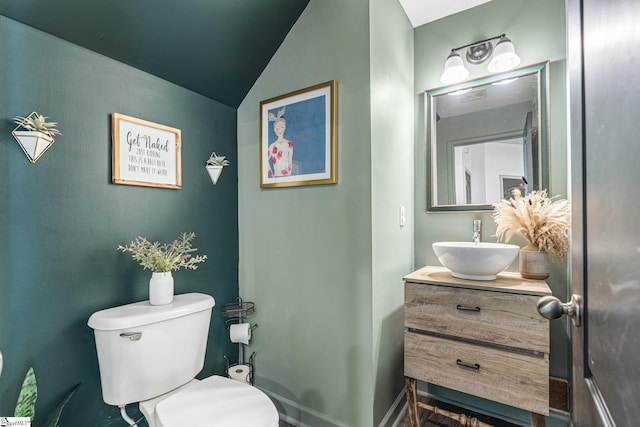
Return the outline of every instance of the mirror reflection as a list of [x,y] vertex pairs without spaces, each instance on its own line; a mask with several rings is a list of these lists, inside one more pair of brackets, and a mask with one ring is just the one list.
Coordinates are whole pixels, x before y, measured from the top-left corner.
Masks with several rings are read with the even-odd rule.
[[547,144],[547,64],[545,63],[462,84],[428,91],[426,95],[428,158],[428,210],[471,210],[492,209],[492,204],[512,196],[514,190],[524,194],[535,189],[546,188],[548,179]]

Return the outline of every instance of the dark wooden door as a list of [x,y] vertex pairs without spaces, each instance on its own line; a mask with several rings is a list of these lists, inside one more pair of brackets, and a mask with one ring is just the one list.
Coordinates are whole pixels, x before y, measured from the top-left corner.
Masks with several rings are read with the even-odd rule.
[[582,298],[584,319],[580,327],[572,326],[573,371],[571,415],[575,426],[638,426],[640,422],[640,189],[640,14],[640,0],[568,0],[570,117],[571,121],[571,168],[573,216],[572,239],[572,292]]

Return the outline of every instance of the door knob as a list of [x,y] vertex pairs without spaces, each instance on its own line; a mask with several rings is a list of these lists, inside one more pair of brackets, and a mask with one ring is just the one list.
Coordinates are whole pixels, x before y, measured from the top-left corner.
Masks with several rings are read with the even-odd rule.
[[538,300],[537,307],[538,312],[544,317],[551,320],[559,318],[563,315],[567,315],[572,319],[574,326],[579,327],[581,324],[582,309],[581,308],[581,298],[579,295],[573,294],[570,301],[566,303],[562,303],[558,298],[551,296],[544,296]]

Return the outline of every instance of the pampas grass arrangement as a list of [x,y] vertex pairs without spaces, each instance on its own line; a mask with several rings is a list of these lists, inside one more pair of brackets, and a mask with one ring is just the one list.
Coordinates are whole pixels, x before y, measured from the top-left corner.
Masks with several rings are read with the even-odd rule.
[[494,205],[495,210],[493,214],[494,221],[497,225],[496,238],[508,242],[514,235],[519,234],[529,242],[525,250],[546,251],[555,259],[561,261],[566,255],[569,248],[569,237],[568,232],[570,228],[571,214],[571,206],[567,200],[553,200],[547,196],[547,190],[540,191],[532,191],[524,197],[517,194],[508,200],[504,200]]

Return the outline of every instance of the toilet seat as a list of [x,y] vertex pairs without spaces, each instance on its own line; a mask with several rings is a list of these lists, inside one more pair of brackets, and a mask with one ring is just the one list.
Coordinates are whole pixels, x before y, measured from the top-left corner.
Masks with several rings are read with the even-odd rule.
[[155,407],[153,416],[157,427],[265,427],[278,427],[279,418],[276,408],[270,399],[260,390],[246,383],[219,376],[211,376],[185,388],[161,401]]

